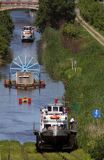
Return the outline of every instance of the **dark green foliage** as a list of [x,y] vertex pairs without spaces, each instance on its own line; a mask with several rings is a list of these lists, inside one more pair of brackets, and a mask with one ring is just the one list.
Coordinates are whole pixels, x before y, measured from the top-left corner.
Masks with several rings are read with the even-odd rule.
[[8,49],[8,44],[7,40],[3,37],[0,37],[0,54],[1,58],[5,58],[6,53],[7,55]]
[[91,0],[92,1],[88,0],[79,0],[79,5],[81,13],[81,14],[85,20],[95,27],[104,32],[104,8],[103,4],[99,3],[99,1]]
[[42,31],[44,30],[46,26],[50,26],[55,28],[59,28],[59,27],[63,22],[67,21],[74,22],[75,14],[74,10],[75,6],[74,1],[66,0],[55,0],[49,1],[51,0],[40,0],[39,3],[39,9],[37,13],[36,24],[39,28],[41,32]]
[[10,16],[7,11],[2,11],[4,12],[0,12],[0,64],[5,63],[3,62],[7,61],[9,52],[8,45],[9,47],[9,42],[11,38],[13,26],[12,21],[10,17]]
[[68,37],[69,38],[78,38],[79,36],[80,31],[79,30],[78,26],[75,26],[75,24],[67,23],[65,23],[62,29],[62,33],[63,35]]
[[12,21],[8,12],[6,11],[2,11],[4,12],[0,12],[0,19],[1,25],[0,26],[3,25],[1,26],[5,25],[5,28],[7,28],[9,32],[13,32],[12,31],[13,26]]
[[104,136],[99,137],[96,141],[95,148],[94,146],[93,150],[89,150],[90,153],[93,159],[94,158],[96,160],[103,160],[104,158]]

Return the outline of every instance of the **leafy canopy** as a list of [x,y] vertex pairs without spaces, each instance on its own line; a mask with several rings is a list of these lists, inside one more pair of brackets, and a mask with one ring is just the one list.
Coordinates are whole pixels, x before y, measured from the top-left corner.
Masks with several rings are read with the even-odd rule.
[[74,13],[75,5],[74,1],[70,0],[51,0],[53,1],[47,0],[40,0],[39,3],[39,9],[37,13],[36,21],[36,25],[39,27],[40,31],[43,31],[44,30],[46,26],[50,26],[54,28],[59,28],[62,23],[63,25],[63,22],[74,22],[75,16],[75,11]]

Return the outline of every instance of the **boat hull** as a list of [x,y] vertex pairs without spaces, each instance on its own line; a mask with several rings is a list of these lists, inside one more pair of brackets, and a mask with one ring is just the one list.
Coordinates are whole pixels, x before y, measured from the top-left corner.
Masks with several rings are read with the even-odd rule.
[[76,132],[72,132],[65,130],[61,130],[63,131],[58,131],[56,135],[54,135],[54,132],[50,131],[45,131],[40,133],[36,135],[36,145],[38,150],[44,150],[44,149],[48,150],[52,149],[53,150],[70,150],[74,149],[76,142]]
[[28,38],[22,37],[21,41],[22,39],[22,42],[33,42],[34,40],[34,38],[29,38],[31,37]]

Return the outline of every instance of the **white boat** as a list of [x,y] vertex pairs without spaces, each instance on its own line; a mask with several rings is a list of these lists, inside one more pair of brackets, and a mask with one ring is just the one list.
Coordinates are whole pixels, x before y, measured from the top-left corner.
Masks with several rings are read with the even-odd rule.
[[55,102],[53,103],[48,104],[46,107],[42,107],[40,111],[40,129],[39,131],[34,128],[34,132],[33,130],[34,135],[36,135],[36,145],[38,150],[49,149],[59,149],[66,150],[73,149],[75,147],[76,139],[76,129],[75,127],[71,128],[70,127],[68,124],[68,115],[67,108],[64,107],[64,104],[55,99]]
[[29,41],[33,42],[35,37],[34,36],[34,30],[32,26],[24,26],[22,31],[21,34],[21,38],[22,42],[25,41]]

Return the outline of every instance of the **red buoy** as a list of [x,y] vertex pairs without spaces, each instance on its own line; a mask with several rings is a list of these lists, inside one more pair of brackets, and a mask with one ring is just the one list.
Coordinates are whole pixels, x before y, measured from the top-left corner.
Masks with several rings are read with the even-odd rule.
[[20,97],[19,99],[19,103],[21,106],[22,102],[22,99]]
[[28,104],[31,104],[31,98],[28,98]]

